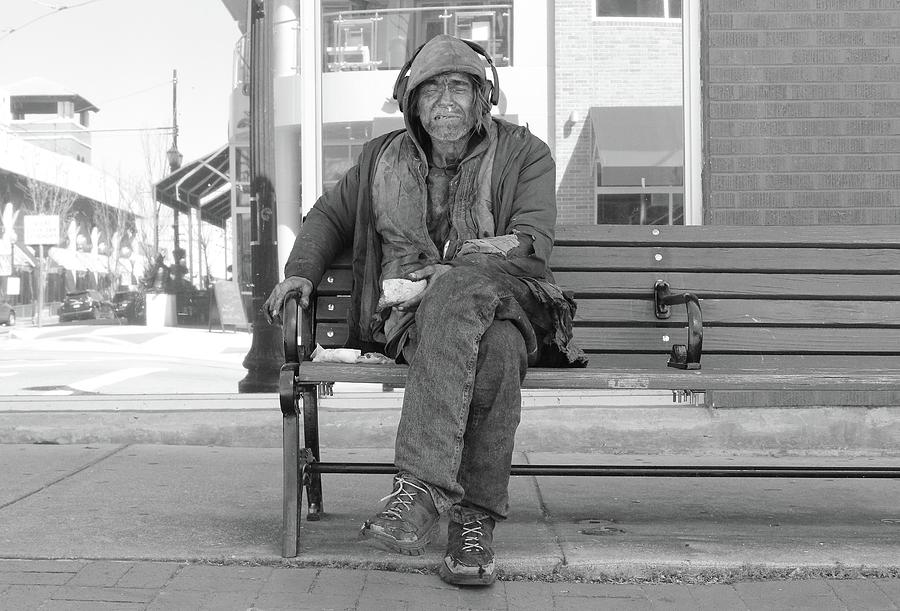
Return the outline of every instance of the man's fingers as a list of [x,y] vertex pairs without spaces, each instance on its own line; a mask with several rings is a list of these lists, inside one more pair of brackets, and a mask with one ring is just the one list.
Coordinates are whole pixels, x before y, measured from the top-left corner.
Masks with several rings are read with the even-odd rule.
[[433,265],[428,265],[413,272],[407,274],[407,279],[415,281],[431,277],[434,273],[436,267],[432,264]]

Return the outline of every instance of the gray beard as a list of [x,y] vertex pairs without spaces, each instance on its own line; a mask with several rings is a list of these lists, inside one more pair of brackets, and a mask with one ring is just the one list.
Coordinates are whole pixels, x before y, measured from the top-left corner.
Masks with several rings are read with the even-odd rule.
[[432,139],[444,142],[455,142],[467,136],[471,128],[463,122],[455,126],[448,125],[434,126],[425,129]]

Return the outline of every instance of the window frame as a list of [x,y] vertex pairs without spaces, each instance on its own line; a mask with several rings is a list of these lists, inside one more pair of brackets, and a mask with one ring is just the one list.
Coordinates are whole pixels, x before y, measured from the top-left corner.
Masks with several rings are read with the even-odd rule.
[[[663,186],[662,190],[683,193],[683,217],[685,225],[703,225],[702,168],[702,136],[700,58],[700,0],[682,0],[682,17],[669,19],[653,18],[607,17],[594,17],[594,19],[608,22],[639,19],[671,22],[676,19],[682,22],[682,70],[683,154],[683,184],[679,186]],[[592,161],[594,177],[594,221],[597,225],[599,215],[597,196],[603,193],[631,193],[642,187],[602,187],[597,184],[598,166],[597,161]],[[645,192],[650,192],[659,187],[646,187]]]

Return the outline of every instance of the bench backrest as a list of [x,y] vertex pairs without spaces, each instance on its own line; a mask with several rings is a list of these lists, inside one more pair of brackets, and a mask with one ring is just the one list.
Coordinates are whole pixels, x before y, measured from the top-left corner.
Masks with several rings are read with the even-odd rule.
[[[671,318],[661,319],[655,314],[654,287],[659,280],[668,283],[673,292],[690,292],[700,298],[703,322],[703,367],[777,368],[792,365],[839,367],[850,356],[873,367],[900,366],[900,231],[888,226],[824,227],[734,227],[628,226],[559,227],[551,263],[558,284],[574,293],[578,304],[575,337],[591,357],[591,366],[626,368],[664,368],[673,344],[686,342],[686,307],[671,305]],[[342,346],[347,336],[345,319],[351,275],[346,257],[329,271],[318,288],[316,315],[316,341],[325,347]]]

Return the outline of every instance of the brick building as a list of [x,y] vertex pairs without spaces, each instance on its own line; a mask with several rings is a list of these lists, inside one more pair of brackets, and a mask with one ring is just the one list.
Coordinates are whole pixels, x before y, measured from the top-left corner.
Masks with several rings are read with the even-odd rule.
[[792,225],[807,224],[900,224],[900,6],[900,2],[885,0],[709,0],[703,3],[704,157],[704,222],[710,224]]

